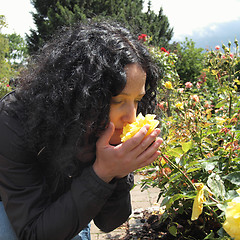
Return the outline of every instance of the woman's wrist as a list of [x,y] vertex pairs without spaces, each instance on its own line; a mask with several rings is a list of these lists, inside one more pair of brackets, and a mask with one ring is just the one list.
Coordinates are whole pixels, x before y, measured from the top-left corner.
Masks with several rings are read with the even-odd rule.
[[115,177],[108,176],[103,169],[102,171],[101,169],[96,162],[93,164],[93,169],[96,175],[105,182],[108,183],[112,182],[110,181]]

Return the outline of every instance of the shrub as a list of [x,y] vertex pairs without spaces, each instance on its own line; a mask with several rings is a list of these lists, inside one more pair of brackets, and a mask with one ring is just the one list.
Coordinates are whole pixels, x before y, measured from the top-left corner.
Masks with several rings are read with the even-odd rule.
[[[229,234],[234,238],[233,232],[237,229],[230,230],[226,227],[223,230],[222,226],[228,226],[231,218],[226,219],[225,211],[232,199],[239,199],[237,191],[240,187],[240,139],[240,98],[235,84],[239,84],[237,67],[240,60],[238,52],[238,42],[235,41],[237,51],[233,55],[230,42],[227,47],[223,45],[222,50],[218,48],[205,54],[202,65],[199,69],[204,70],[195,77],[197,81],[193,82],[189,79],[181,88],[177,88],[178,85],[173,84],[173,88],[165,90],[169,100],[164,104],[159,101],[158,108],[162,117],[161,122],[162,136],[164,141],[161,147],[162,156],[150,167],[148,177],[142,181],[142,188],[159,187],[159,196],[162,200],[160,205],[165,208],[165,212],[161,217],[160,221],[167,224],[167,230],[176,237],[187,239],[229,239]],[[202,235],[196,236],[190,229],[196,228]],[[160,90],[158,99],[162,99],[164,91]],[[237,212],[239,208],[238,200],[234,200]],[[195,216],[191,216],[194,209],[200,212]],[[155,58],[159,59],[159,53],[153,52]],[[167,80],[174,82],[175,78]],[[235,224],[232,228],[240,226]],[[168,113],[171,108],[171,114]]]

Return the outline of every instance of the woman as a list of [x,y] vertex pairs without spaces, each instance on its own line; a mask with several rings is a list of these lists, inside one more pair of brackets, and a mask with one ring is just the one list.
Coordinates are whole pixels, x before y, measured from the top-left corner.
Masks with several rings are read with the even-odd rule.
[[[27,72],[21,76],[16,91],[8,95],[1,101],[0,110],[0,194],[3,206],[1,216],[7,227],[12,226],[18,239],[58,239],[76,239],[79,232],[86,227],[92,219],[99,228],[106,232],[111,231],[126,221],[131,212],[130,191],[133,185],[132,171],[152,163],[160,154],[158,150],[162,140],[157,137],[161,131],[157,129],[144,139],[149,126],[144,126],[133,138],[121,144],[120,137],[124,124],[135,121],[137,112],[145,113],[153,111],[155,104],[157,72],[145,47],[124,28],[115,23],[90,23],[63,30],[57,37],[45,46],[29,67]],[[11,223],[7,225],[6,219]]]

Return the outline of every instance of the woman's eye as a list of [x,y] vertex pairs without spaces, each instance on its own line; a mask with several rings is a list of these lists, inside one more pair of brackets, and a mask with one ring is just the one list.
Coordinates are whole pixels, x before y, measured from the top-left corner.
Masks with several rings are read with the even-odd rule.
[[112,103],[115,104],[121,104],[122,102],[122,100],[112,100]]

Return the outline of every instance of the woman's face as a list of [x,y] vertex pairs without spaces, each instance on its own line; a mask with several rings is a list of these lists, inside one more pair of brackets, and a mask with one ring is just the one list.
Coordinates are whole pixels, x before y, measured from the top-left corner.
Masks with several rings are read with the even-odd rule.
[[126,65],[125,69],[126,75],[127,80],[126,85],[122,92],[118,95],[112,98],[111,102],[110,111],[110,121],[114,123],[115,127],[115,131],[113,135],[110,140],[110,144],[115,145],[120,144],[121,142],[120,136],[122,133],[123,126],[128,123],[131,123],[135,121],[137,112],[138,103],[142,98],[145,94],[146,72],[137,64],[134,63]]

